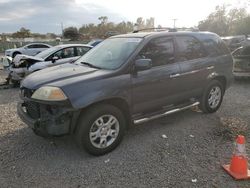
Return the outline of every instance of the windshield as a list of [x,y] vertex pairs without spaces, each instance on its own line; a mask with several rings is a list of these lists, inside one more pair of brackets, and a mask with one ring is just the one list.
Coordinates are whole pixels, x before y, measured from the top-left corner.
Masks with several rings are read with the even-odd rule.
[[54,47],[52,47],[39,53],[36,55],[34,56],[44,59],[46,58],[54,52],[55,52],[61,48],[56,46]]
[[112,38],[104,41],[90,51],[85,55],[76,61],[77,64],[86,63],[90,64],[96,67],[98,67],[102,69],[116,69],[120,67],[128,58],[133,51],[135,50],[139,43],[142,39],[140,38]]

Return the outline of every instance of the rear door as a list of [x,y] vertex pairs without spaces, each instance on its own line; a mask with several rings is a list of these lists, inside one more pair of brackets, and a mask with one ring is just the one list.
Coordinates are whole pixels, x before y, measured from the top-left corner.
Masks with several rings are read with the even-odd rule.
[[179,78],[174,76],[179,75],[180,71],[179,64],[175,60],[175,51],[174,42],[172,37],[159,37],[151,40],[141,51],[136,58],[139,59],[144,58],[152,60],[152,68],[148,70],[140,71],[135,74],[132,74],[132,91],[133,109],[133,113],[136,114],[146,113],[155,111],[160,110],[173,104],[179,100],[180,90],[179,86],[180,82]]
[[29,44],[31,45],[27,45],[25,50],[25,54],[28,55],[32,56],[36,55],[37,51],[36,53],[36,44]]
[[180,86],[182,89],[182,97],[186,99],[187,100],[193,97],[195,97],[200,96],[207,81],[207,77],[210,71],[210,70],[214,68],[214,60],[209,57],[208,56],[203,46],[199,40],[191,36],[180,35],[180,36],[177,35],[175,39],[176,40],[177,50],[177,61],[180,65],[181,70],[181,74],[179,75],[182,82]]

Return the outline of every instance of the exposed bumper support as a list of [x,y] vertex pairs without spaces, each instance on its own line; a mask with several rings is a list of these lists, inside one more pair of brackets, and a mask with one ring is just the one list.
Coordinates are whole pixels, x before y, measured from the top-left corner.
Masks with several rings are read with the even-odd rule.
[[47,135],[55,136],[59,136],[67,134],[70,134],[71,132],[72,127],[74,127],[75,123],[74,119],[78,118],[74,118],[76,113],[75,113],[73,109],[62,107],[56,107],[55,112],[49,110],[47,109],[51,106],[48,105],[38,104],[40,113],[40,117],[35,119],[30,116],[27,108],[25,104],[26,103],[18,103],[17,109],[17,113],[24,123],[25,123],[39,135],[44,136],[49,136]]

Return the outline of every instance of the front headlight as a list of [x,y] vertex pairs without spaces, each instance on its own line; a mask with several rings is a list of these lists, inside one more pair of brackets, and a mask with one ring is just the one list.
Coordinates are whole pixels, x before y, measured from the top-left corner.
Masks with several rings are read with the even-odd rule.
[[63,91],[60,88],[51,86],[45,86],[40,88],[35,91],[31,98],[40,100],[53,101],[59,101],[66,100],[67,98]]

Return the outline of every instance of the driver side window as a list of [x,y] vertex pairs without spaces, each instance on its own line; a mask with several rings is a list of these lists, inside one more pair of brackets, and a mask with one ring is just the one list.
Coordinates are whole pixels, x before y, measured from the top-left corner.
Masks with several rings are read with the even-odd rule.
[[173,39],[170,37],[159,37],[161,38],[152,39],[142,50],[139,54],[138,58],[152,59],[152,65],[155,66],[159,66],[168,64],[174,62],[174,48]]
[[74,47],[69,47],[71,48],[65,48],[58,51],[49,57],[48,60],[52,60],[53,57],[58,57],[58,59],[61,59],[73,57],[75,56],[74,53]]

